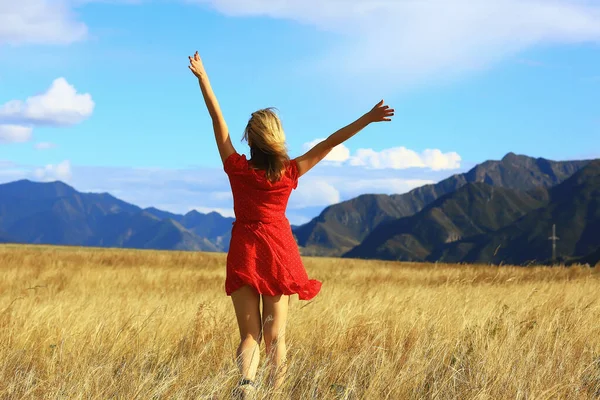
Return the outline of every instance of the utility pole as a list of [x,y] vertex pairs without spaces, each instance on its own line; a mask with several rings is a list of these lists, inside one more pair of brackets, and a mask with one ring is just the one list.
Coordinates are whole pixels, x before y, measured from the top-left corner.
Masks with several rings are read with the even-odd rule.
[[552,232],[552,236],[547,239],[552,240],[552,263],[555,264],[556,260],[556,241],[561,239],[558,239],[560,238],[556,236],[556,227],[554,223],[553,225]]

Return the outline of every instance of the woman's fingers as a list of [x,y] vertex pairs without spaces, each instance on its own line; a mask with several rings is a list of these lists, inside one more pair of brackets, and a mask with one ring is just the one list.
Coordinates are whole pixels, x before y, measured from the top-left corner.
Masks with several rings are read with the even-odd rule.
[[394,116],[395,110],[385,103],[383,99],[376,104],[370,112],[374,122],[375,121],[391,121],[391,117]]
[[199,67],[198,66],[198,61],[196,60],[191,57],[189,57],[190,65],[194,67],[195,68]]
[[386,105],[387,106],[381,107],[382,114],[380,120],[388,122],[392,120],[391,119],[390,117],[394,116],[395,112],[395,110]]
[[188,56],[189,62],[190,60],[190,65],[195,69],[202,69],[202,65],[201,60],[197,51],[196,52],[193,56]]
[[190,64],[188,67],[196,76],[200,76],[200,74],[202,74],[203,69],[200,57],[198,51],[196,51],[193,56],[188,56],[188,57]]

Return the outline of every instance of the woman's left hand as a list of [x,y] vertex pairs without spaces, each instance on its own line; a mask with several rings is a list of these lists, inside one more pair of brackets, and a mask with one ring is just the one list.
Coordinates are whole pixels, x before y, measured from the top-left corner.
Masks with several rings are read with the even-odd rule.
[[394,114],[395,110],[388,107],[388,105],[384,105],[384,100],[382,100],[372,108],[367,114],[369,122],[374,122],[391,121],[391,117],[395,115]]
[[206,73],[201,59],[198,53],[198,51],[197,50],[193,57],[189,56],[190,65],[188,67],[193,73],[197,78],[199,78],[203,77]]

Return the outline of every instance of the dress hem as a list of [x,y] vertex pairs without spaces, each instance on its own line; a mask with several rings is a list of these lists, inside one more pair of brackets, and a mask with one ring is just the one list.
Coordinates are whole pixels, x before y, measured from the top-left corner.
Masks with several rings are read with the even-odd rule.
[[263,295],[273,296],[282,295],[292,295],[297,294],[300,300],[310,300],[314,298],[320,291],[322,284],[323,283],[317,280],[311,279],[307,282],[315,287],[314,294],[306,296],[307,295],[303,295],[298,291],[294,291],[292,290],[287,293],[285,291],[282,293],[272,293],[266,290],[260,289],[251,283],[244,282],[240,285],[236,285],[233,290],[226,290],[226,295],[231,296],[234,292],[247,285],[254,289],[258,294]]

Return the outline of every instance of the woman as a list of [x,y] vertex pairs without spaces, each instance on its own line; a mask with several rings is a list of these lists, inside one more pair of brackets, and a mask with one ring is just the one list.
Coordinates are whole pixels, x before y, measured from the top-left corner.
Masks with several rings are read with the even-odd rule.
[[[356,134],[372,122],[390,121],[395,111],[383,104],[383,100],[356,121],[336,132],[301,156],[291,160],[287,153],[284,133],[280,120],[272,109],[262,109],[253,113],[245,129],[244,136],[250,148],[251,160],[236,152],[231,142],[228,130],[200,57],[197,51],[194,56],[189,57],[189,68],[197,78],[212,121],[217,146],[232,188],[235,217],[227,260],[226,295],[231,296],[236,314],[241,340],[236,354],[242,378],[236,391],[244,398],[249,398],[255,389],[254,380],[259,363],[260,343],[264,335],[267,358],[271,365],[269,382],[275,389],[281,387],[286,369],[286,348],[284,335],[290,294],[298,294],[300,301],[314,298],[321,289],[321,281],[309,279],[305,270],[285,212],[290,192],[297,187],[298,178],[305,174],[327,155],[333,148]],[[262,318],[259,306],[261,295],[263,303]]]

